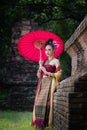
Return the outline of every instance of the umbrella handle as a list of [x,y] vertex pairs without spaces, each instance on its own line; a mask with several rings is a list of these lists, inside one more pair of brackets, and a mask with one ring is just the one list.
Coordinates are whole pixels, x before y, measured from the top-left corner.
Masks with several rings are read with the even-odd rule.
[[41,48],[40,51],[40,68],[42,65],[42,57]]

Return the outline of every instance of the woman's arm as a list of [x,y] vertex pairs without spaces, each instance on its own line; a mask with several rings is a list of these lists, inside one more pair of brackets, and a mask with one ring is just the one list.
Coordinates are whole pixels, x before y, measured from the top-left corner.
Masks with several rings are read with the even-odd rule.
[[41,70],[42,72],[41,67],[43,65],[44,61],[42,60],[40,61],[39,62],[39,67],[37,71],[37,77],[40,78],[41,74]]
[[37,71],[37,77],[40,78],[41,73],[41,69],[39,68]]

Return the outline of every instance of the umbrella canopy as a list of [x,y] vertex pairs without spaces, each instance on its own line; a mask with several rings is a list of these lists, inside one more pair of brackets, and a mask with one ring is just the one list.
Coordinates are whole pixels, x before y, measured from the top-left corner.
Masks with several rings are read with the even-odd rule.
[[37,62],[41,59],[40,58],[41,56],[42,60],[46,60],[47,58],[46,54],[45,53],[45,49],[44,47],[47,40],[52,39],[54,40],[55,50],[54,57],[57,57],[62,53],[64,45],[62,39],[57,35],[51,32],[43,30],[39,30],[37,31],[33,31],[26,34],[19,39],[18,46],[18,50],[22,56],[29,60],[31,60]]

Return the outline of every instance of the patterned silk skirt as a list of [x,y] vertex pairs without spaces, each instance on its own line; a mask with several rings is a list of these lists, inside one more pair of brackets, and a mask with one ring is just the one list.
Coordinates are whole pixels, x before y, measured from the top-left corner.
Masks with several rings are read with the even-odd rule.
[[52,81],[52,77],[46,77],[42,78],[42,80],[39,93],[36,101],[35,110],[36,121],[35,122],[36,128],[41,128],[48,127],[49,114],[50,108],[50,94]]

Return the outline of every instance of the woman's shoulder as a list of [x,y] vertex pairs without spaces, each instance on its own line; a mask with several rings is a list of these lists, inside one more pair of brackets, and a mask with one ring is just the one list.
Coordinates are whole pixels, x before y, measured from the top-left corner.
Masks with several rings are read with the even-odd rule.
[[54,62],[57,68],[57,66],[60,66],[60,62],[59,59],[54,58]]
[[54,57],[54,62],[59,62],[59,59],[55,58]]

